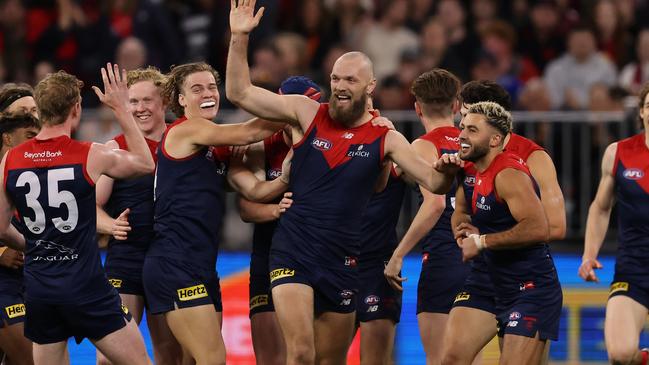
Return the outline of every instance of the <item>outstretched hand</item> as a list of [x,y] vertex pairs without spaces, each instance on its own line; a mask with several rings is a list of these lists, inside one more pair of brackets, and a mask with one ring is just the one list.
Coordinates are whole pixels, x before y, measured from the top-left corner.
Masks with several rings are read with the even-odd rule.
[[104,87],[104,91],[100,90],[98,87],[94,86],[92,88],[101,102],[115,111],[128,109],[128,100],[127,73],[125,69],[120,69],[118,65],[116,64],[107,63],[106,67],[101,67],[101,74]]
[[254,15],[256,0],[231,0],[230,23],[230,29],[232,34],[248,34],[259,24],[264,12],[264,7],[261,7]]

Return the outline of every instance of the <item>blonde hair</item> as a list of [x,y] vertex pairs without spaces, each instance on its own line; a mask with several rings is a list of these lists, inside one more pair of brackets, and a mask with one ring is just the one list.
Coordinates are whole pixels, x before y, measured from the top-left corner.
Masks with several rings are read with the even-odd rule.
[[132,70],[127,72],[127,85],[129,88],[136,83],[143,81],[151,81],[157,87],[161,89],[164,85],[166,78],[156,67],[150,66],[149,67]]
[[487,123],[495,128],[505,136],[511,132],[512,128],[512,115],[500,105],[494,102],[488,101],[473,103],[468,110],[468,114],[478,114],[483,115],[486,119]]

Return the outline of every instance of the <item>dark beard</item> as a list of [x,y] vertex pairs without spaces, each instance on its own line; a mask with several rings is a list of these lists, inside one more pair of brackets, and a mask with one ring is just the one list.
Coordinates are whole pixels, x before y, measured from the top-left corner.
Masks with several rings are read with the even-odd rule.
[[462,159],[463,160],[475,163],[489,153],[489,147],[488,145],[484,146],[478,146],[474,145],[471,152],[465,156],[461,157]]
[[349,127],[359,120],[366,110],[368,95],[364,92],[358,100],[351,99],[351,107],[347,109],[344,109],[339,106],[337,97],[332,92],[329,102],[330,106],[329,109],[329,115],[331,118],[347,127]]

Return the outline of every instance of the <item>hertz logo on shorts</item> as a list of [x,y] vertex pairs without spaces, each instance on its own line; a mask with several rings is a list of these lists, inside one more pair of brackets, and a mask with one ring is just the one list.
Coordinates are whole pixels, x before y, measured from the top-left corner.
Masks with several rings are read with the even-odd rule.
[[109,283],[115,288],[121,288],[122,286],[122,280],[120,279],[109,279]]
[[25,305],[23,304],[16,304],[11,306],[5,307],[5,310],[9,318],[13,318],[23,316],[25,315]]
[[200,284],[195,286],[179,289],[177,290],[178,296],[180,301],[187,301],[207,297],[208,294],[204,285]]
[[290,277],[295,275],[295,270],[286,268],[279,268],[281,269],[277,269],[270,272],[270,281],[272,282],[278,279],[286,277]]
[[612,283],[610,289],[610,294],[620,291],[628,291],[629,289],[629,283],[627,282],[614,282],[616,283]]
[[250,305],[249,305],[251,310],[257,307],[265,305],[268,305],[269,301],[268,299],[268,295],[257,295],[250,299]]
[[454,301],[454,303],[456,302],[468,300],[470,299],[470,294],[466,292],[460,292],[456,297]]

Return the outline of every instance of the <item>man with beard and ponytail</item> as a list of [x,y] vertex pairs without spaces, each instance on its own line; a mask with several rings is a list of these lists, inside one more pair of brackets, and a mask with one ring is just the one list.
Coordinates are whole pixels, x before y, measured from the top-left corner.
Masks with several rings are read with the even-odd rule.
[[142,272],[147,308],[153,314],[164,314],[165,320],[186,354],[192,357],[198,365],[225,364],[225,347],[221,333],[222,313],[219,279],[215,269],[224,210],[224,191],[226,179],[249,200],[270,201],[286,190],[287,185],[281,178],[271,182],[259,182],[250,171],[227,172],[231,153],[227,146],[246,145],[263,140],[281,128],[280,124],[256,119],[245,123],[221,125],[213,123],[219,108],[218,74],[210,65],[200,62],[176,66],[168,73],[162,92],[165,102],[178,117],[163,133],[157,153],[157,166],[154,183],[154,237],[147,251]]
[[322,104],[301,95],[278,95],[251,84],[247,59],[248,34],[259,24],[263,10],[254,15],[255,0],[231,1],[230,25],[232,34],[228,56],[226,84],[227,97],[235,104],[261,118],[289,123],[292,129],[293,155],[290,190],[293,194],[293,205],[280,219],[273,238],[270,256],[270,276],[274,306],[287,344],[287,364],[315,364],[339,364],[344,362],[355,328],[356,295],[358,287],[357,261],[360,250],[360,233],[363,213],[373,193],[385,159],[393,161],[419,184],[432,191],[448,190],[460,161],[454,156],[447,156],[443,168],[438,171],[416,154],[406,139],[398,132],[370,123],[375,117],[367,108],[369,96],[375,87],[372,64],[366,55],[359,52],[346,53],[335,62],[331,74],[331,103]]
[[[478,255],[471,261],[471,269],[462,289],[455,299],[447,323],[443,349],[443,364],[471,364],[481,350],[497,333],[496,308],[494,289],[487,265],[482,255]],[[549,154],[541,147],[529,139],[511,132],[505,138],[504,149],[519,156],[526,163],[540,190],[541,199],[550,229],[550,240],[560,240],[565,236],[566,220],[563,195],[558,183],[555,166]],[[493,101],[507,110],[511,110],[511,99],[506,90],[496,83],[491,81],[482,80],[469,82],[462,87],[459,97],[462,117],[466,116],[469,106],[482,101]],[[476,170],[472,163],[466,163],[458,178],[458,182],[462,185],[465,201],[470,203],[475,183]],[[454,215],[459,215],[460,210],[455,210]]]
[[494,102],[480,102],[471,105],[461,123],[459,156],[464,160],[472,162],[477,172],[472,197],[466,197],[461,184],[456,192],[456,209],[452,218],[452,224],[465,261],[472,259],[482,253],[492,282],[496,300],[495,313],[502,342],[501,364],[543,364],[550,340],[557,340],[562,301],[562,294],[555,267],[546,243],[549,237],[549,226],[538,192],[538,187],[527,166],[521,158],[503,149],[505,137],[511,132],[511,116],[504,108]]

